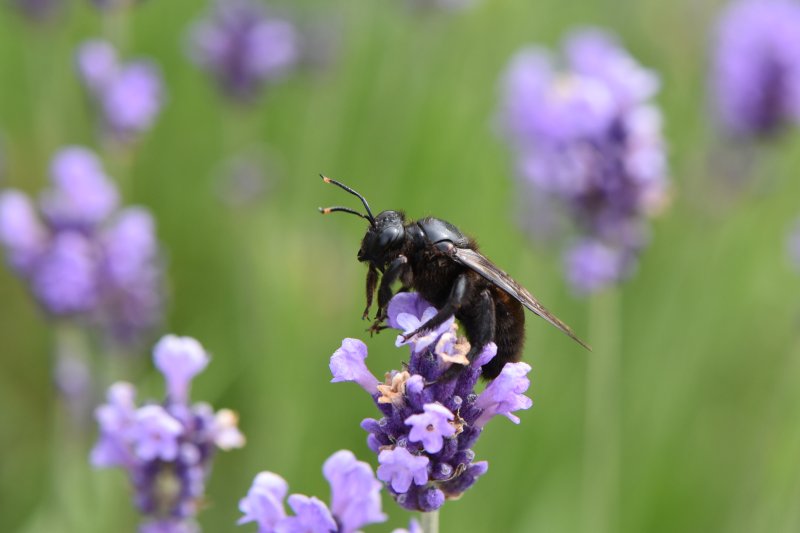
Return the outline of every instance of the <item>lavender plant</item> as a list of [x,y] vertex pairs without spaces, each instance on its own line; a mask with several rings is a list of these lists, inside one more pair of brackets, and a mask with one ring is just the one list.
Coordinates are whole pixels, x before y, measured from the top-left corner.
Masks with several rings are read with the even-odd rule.
[[76,53],[76,68],[78,76],[98,114],[102,133],[115,141],[125,143],[134,141],[143,133],[152,128],[165,100],[165,92],[160,71],[152,61],[145,59],[134,60],[124,63],[120,61],[116,50],[111,43],[101,40],[92,40],[81,44]]
[[193,25],[189,33],[190,56],[195,63],[213,76],[223,93],[233,101],[248,102],[256,98],[264,86],[281,79],[298,64],[301,54],[301,40],[299,32],[292,22],[270,12],[261,3],[251,0],[218,0],[213,5],[206,17]]
[[259,533],[280,533],[325,532],[352,533],[369,524],[384,522],[388,517],[382,512],[380,494],[381,484],[377,481],[369,464],[357,460],[351,451],[341,450],[329,457],[323,465],[323,473],[331,487],[331,503],[330,507],[317,498],[298,494],[289,495],[287,502],[295,515],[287,515],[284,508],[284,501],[288,492],[288,484],[283,478],[272,472],[262,472],[257,475],[246,497],[241,500],[239,507],[244,516],[238,521],[239,525],[256,521]]
[[661,114],[651,100],[658,89],[658,78],[654,73],[641,67],[611,36],[598,30],[585,30],[569,36],[565,44],[565,70],[558,70],[549,52],[537,47],[525,49],[513,58],[504,76],[502,105],[500,116],[503,129],[515,155],[517,173],[526,192],[543,195],[562,205],[580,234],[565,255],[567,277],[577,293],[592,293],[624,279],[635,269],[638,255],[648,240],[648,218],[661,210],[668,201],[667,165],[661,132]]
[[[384,482],[397,503],[406,509],[429,512],[439,509],[447,499],[459,498],[489,468],[486,461],[475,462],[475,454],[472,449],[487,422],[496,415],[504,415],[517,424],[520,419],[511,413],[531,407],[531,400],[523,394],[528,388],[530,366],[523,362],[506,364],[499,376],[479,394],[474,391],[483,366],[496,355],[496,346],[491,342],[473,362],[466,360],[469,343],[459,333],[453,317],[434,330],[403,341],[403,335],[398,336],[395,346],[409,345],[411,358],[403,370],[388,372],[382,384],[366,367],[367,347],[359,339],[346,339],[329,360],[334,382],[354,381],[370,394],[381,414],[381,418],[364,420],[360,426],[368,433],[367,444],[378,457],[377,478]],[[388,307],[388,325],[409,334],[436,313],[436,309],[415,293],[400,293],[393,298]],[[465,369],[453,377],[443,378],[444,373],[452,364],[463,365]]]
[[184,533],[200,531],[195,519],[202,501],[205,486],[217,448],[224,450],[242,447],[246,441],[237,427],[237,416],[231,410],[223,409],[216,412],[206,403],[190,404],[190,386],[194,377],[205,369],[210,358],[198,341],[192,338],[167,335],[156,344],[153,353],[155,365],[165,378],[167,394],[163,403],[148,403],[137,407],[135,400],[136,390],[130,383],[118,382],[109,387],[106,404],[99,406],[95,412],[101,435],[91,452],[90,461],[97,468],[120,467],[126,471],[135,491],[135,505],[144,517],[139,532],[144,533]]
[[67,319],[77,324],[99,328],[110,339],[123,344],[137,341],[160,322],[163,304],[161,259],[152,216],[144,207],[120,207],[118,190],[105,173],[97,156],[86,148],[72,146],[61,149],[53,158],[50,168],[51,185],[38,199],[38,212],[31,198],[21,191],[10,189],[0,193],[0,241],[12,269],[28,286],[29,290],[49,318],[60,320]]
[[716,30],[712,77],[712,99],[723,127],[731,136],[749,138],[767,136],[778,132],[787,124],[800,122],[800,4],[790,0],[740,0],[729,5],[719,17]]

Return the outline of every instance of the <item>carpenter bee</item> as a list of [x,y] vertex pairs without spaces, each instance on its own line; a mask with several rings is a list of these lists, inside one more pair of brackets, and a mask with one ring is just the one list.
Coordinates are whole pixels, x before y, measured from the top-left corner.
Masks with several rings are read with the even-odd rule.
[[[404,335],[406,339],[435,328],[454,315],[464,328],[471,347],[466,357],[471,361],[490,341],[497,344],[497,355],[481,369],[483,377],[490,380],[498,376],[505,364],[520,360],[524,339],[524,306],[556,327],[589,350],[570,328],[546,309],[523,287],[479,252],[477,244],[449,222],[433,217],[407,222],[403,211],[386,210],[374,216],[365,198],[353,189],[335,180],[321,175],[323,181],[337,186],[360,199],[367,214],[342,206],[320,208],[321,213],[343,212],[353,214],[366,219],[370,226],[361,243],[357,258],[369,266],[366,281],[366,306],[362,318],[368,319],[376,287],[378,292],[377,312],[369,332],[384,330],[388,303],[393,295],[392,284],[399,280],[403,290],[414,290],[439,310],[437,314],[417,329]],[[454,373],[463,367],[452,364],[450,372]]]

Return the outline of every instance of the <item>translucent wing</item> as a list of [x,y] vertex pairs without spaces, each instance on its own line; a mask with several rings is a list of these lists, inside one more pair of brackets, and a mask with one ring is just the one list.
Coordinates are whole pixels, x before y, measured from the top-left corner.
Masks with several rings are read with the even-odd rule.
[[526,289],[479,252],[474,249],[454,247],[451,252],[455,261],[473,270],[516,299],[531,311],[559,329],[584,347],[591,350],[572,330],[572,329],[551,313]]

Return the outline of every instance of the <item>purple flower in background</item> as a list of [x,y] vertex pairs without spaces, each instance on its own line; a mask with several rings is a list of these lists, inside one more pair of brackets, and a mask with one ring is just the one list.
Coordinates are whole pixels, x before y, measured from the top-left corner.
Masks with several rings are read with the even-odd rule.
[[104,172],[97,156],[85,148],[67,147],[56,154],[50,167],[51,187],[40,194],[38,214],[29,196],[11,189],[0,193],[0,240],[12,268],[26,282],[39,304],[51,316],[69,318],[99,327],[113,340],[123,343],[136,341],[160,322],[163,304],[162,287],[162,265],[152,217],[145,208],[133,207],[118,210],[119,198],[116,187]]
[[126,470],[136,492],[135,504],[144,517],[140,532],[191,532],[200,531],[194,520],[202,500],[212,461],[217,448],[225,450],[244,446],[244,438],[236,426],[236,414],[224,409],[216,412],[206,403],[189,404],[188,381],[205,367],[196,356],[196,351],[206,354],[195,339],[170,335],[163,338],[154,351],[154,358],[169,387],[177,380],[186,394],[178,397],[170,392],[163,404],[147,404],[138,408],[135,403],[135,388],[128,383],[115,383],[108,391],[108,402],[96,409],[95,414],[101,434],[89,458],[94,467],[121,467]]
[[800,121],[800,4],[789,0],[742,0],[730,4],[720,16],[716,30],[712,77],[712,99],[722,124],[731,135],[748,137],[768,135],[776,132],[785,124]]
[[194,62],[212,75],[224,93],[233,100],[248,101],[256,97],[264,85],[280,80],[299,63],[301,54],[301,40],[298,30],[290,21],[272,14],[261,4],[252,0],[217,0],[206,18],[194,24],[189,35],[190,55]]
[[84,42],[78,49],[76,55],[76,70],[100,115],[103,130],[117,140],[124,142],[134,140],[142,133],[151,129],[163,105],[165,97],[162,76],[157,66],[151,61],[142,59],[123,63],[119,60],[117,52],[110,43],[98,40]]
[[13,4],[28,18],[32,21],[39,22],[45,22],[52,18],[62,8],[63,0],[12,0]]
[[[385,382],[374,387],[365,387],[383,416],[379,419],[365,419],[360,426],[368,432],[367,444],[378,457],[379,466],[377,475],[400,505],[410,510],[431,511],[441,507],[446,499],[460,497],[488,468],[487,462],[474,462],[475,455],[472,448],[488,419],[500,414],[518,422],[512,412],[531,407],[531,400],[523,395],[529,385],[527,374],[531,367],[524,363],[507,363],[497,379],[490,383],[480,396],[474,391],[482,369],[496,354],[496,346],[491,342],[471,363],[464,355],[470,350],[467,341],[457,336],[457,325],[451,321],[447,328],[438,331],[434,339],[426,339],[423,347],[419,344],[411,344],[410,358],[404,370],[387,373]],[[415,292],[398,293],[388,304],[388,325],[404,332],[437,310]],[[345,339],[342,347],[330,358],[335,381],[355,381],[369,372],[365,367],[366,345],[353,339]],[[337,372],[342,354],[349,352],[357,345],[357,372]],[[453,377],[445,378],[445,372],[453,364],[465,365],[465,369]]]
[[[658,88],[658,80],[654,73],[641,67],[612,37],[598,30],[585,30],[571,36],[565,43],[565,69],[558,69],[549,52],[540,48],[530,48],[519,53],[513,58],[505,74],[500,121],[516,157],[516,169],[527,198],[536,193],[562,204],[582,237],[579,246],[568,252],[568,279],[578,293],[594,292],[622,280],[633,271],[639,253],[649,240],[647,219],[661,210],[669,200],[666,157],[661,132],[661,113],[650,101]],[[585,242],[594,242],[595,248],[586,247]],[[594,260],[604,260],[595,266]]]
[[331,487],[331,508],[317,498],[298,494],[289,495],[287,502],[295,515],[286,515],[283,502],[289,489],[285,479],[271,472],[263,472],[257,475],[246,497],[241,500],[239,507],[244,516],[239,520],[239,524],[257,522],[259,533],[288,533],[325,532],[352,533],[369,524],[383,522],[388,518],[381,510],[380,490],[382,485],[375,478],[372,469],[366,462],[357,461],[351,451],[342,450],[333,454],[323,465],[323,472]]

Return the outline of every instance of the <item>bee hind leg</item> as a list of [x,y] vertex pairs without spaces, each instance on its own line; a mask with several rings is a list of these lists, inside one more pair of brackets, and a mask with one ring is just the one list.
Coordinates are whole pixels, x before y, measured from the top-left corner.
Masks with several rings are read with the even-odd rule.
[[[495,340],[496,322],[496,312],[495,303],[488,289],[484,289],[480,294],[474,306],[470,309],[470,313],[462,319],[470,345],[470,349],[466,356],[471,364],[487,345]],[[453,378],[462,372],[467,367],[463,365],[454,363],[445,371],[439,379],[445,381]]]

